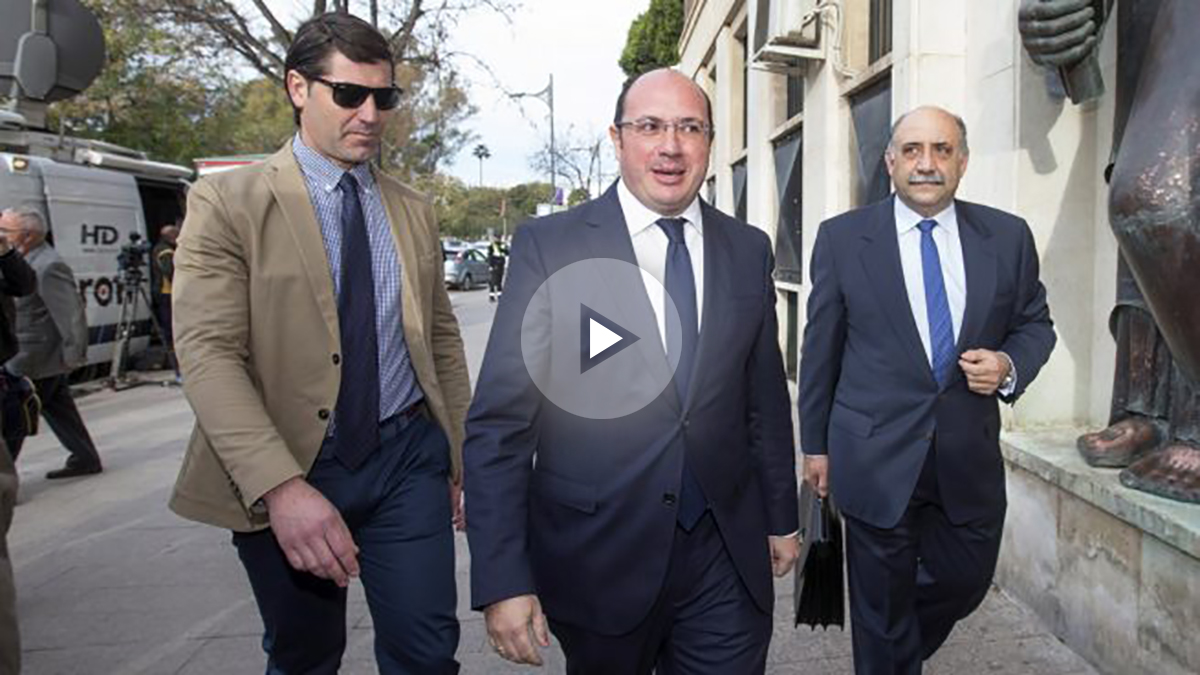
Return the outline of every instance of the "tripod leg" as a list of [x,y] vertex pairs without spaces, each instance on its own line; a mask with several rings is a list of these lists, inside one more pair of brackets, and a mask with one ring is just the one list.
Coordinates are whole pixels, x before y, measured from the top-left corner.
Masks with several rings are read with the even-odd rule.
[[127,288],[123,288],[118,295],[121,306],[116,330],[113,355],[110,367],[109,383],[115,387],[124,376],[124,360],[128,350],[128,344],[131,330],[129,312],[132,301]]
[[164,337],[164,333],[158,319],[157,315],[151,302],[146,288],[139,284],[137,289],[140,296],[150,310],[149,314],[150,318],[153,335],[157,337],[164,346],[168,360],[178,381],[182,377],[175,356],[173,348],[173,344],[169,344]]

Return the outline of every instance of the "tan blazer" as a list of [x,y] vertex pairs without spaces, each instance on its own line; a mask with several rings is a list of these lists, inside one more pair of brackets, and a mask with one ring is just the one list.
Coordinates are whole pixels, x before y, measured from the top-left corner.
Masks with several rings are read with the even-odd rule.
[[[307,188],[289,144],[263,163],[203,178],[190,190],[187,215],[176,254],[173,298],[175,343],[187,397],[198,419],[170,502],[171,509],[186,518],[242,532],[265,528],[269,520],[259,501],[264,493],[292,477],[307,474],[320,449],[340,387],[340,339],[334,287],[319,226]],[[460,332],[443,282],[442,253],[432,206],[426,198],[383,173],[375,171],[403,269],[402,298],[403,330],[415,372],[433,417],[449,437],[453,478],[460,480],[464,418],[471,394]]]

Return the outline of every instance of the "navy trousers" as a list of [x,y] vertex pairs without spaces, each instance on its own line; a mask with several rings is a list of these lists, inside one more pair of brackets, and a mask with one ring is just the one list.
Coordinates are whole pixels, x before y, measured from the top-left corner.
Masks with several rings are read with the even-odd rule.
[[[374,626],[376,656],[379,672],[385,675],[458,673],[459,666],[454,658],[459,638],[453,538],[448,488],[449,461],[448,442],[442,430],[422,413],[407,418],[401,413],[380,426],[380,447],[355,471],[348,470],[334,457],[333,443],[327,440],[307,478],[341,513],[358,547],[361,576]],[[233,540],[250,580],[264,624],[263,646],[268,656],[266,675],[316,675],[337,673],[346,644],[346,591],[334,583],[291,568],[270,530],[233,534]]]
[[723,673],[750,675],[763,673],[772,629],[772,617],[758,608],[743,583],[727,552],[711,513],[707,511],[690,532],[677,525],[664,587],[649,614],[633,632],[617,636],[602,635],[548,618],[551,629],[563,647],[569,675],[700,675]]
[[987,519],[957,524],[950,522],[942,508],[937,479],[935,452],[931,447],[912,498],[899,523],[893,529],[880,529],[850,517],[845,518],[855,675],[920,675],[923,661],[932,656],[949,635],[956,623],[974,611],[986,596],[994,574],[1000,546],[1004,517],[1004,504],[998,505],[997,512]]

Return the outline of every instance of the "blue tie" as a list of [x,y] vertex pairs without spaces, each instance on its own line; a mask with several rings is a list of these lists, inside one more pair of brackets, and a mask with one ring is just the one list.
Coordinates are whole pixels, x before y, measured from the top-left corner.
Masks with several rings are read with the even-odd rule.
[[378,345],[374,282],[369,239],[356,179],[347,171],[338,183],[342,193],[342,210],[341,281],[338,298],[338,311],[342,353],[342,371],[336,411],[336,455],[345,466],[355,470],[379,444],[379,389]]
[[[698,340],[698,311],[694,273],[690,256],[684,237],[684,218],[662,218],[656,224],[665,232],[669,240],[666,262],[666,291],[676,307],[678,320],[667,311],[666,329],[668,345],[679,344],[678,352],[667,355],[675,367],[674,381],[681,405],[686,404],[686,397],[693,370]],[[707,502],[701,486],[688,465],[685,448],[684,463],[677,521],[684,530],[691,531],[707,509]]]
[[917,224],[921,232],[921,253],[927,316],[929,325],[932,372],[940,388],[944,388],[949,379],[957,355],[954,339],[953,325],[942,272],[939,254],[932,235],[932,229],[938,225],[937,220],[926,219]]

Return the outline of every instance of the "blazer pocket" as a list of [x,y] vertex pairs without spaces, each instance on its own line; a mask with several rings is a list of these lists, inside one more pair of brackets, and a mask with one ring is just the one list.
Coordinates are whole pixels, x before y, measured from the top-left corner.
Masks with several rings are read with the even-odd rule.
[[585,513],[591,514],[595,512],[597,508],[596,490],[594,486],[583,484],[553,475],[545,471],[535,470],[531,480],[531,488],[540,496],[563,505]]
[[852,433],[865,438],[870,436],[873,430],[874,422],[872,417],[864,413],[859,412],[835,401],[830,414],[830,423]]

